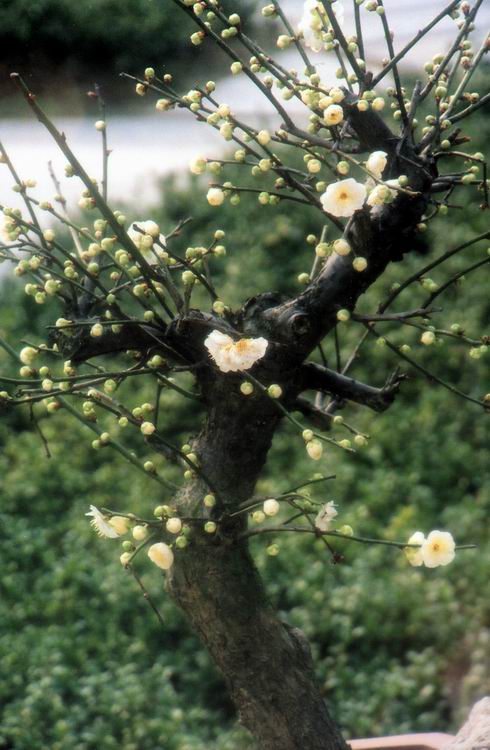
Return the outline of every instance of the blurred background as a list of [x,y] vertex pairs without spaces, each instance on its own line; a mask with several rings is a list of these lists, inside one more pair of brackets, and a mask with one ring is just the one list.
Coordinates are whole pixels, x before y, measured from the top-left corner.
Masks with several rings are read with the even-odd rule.
[[[316,468],[338,477],[314,497],[338,502],[339,519],[364,535],[404,539],[416,529],[448,528],[460,543],[477,542],[479,550],[458,555],[451,567],[434,570],[411,569],[400,554],[389,549],[342,546],[345,563],[332,567],[323,547],[302,538],[279,539],[280,556],[269,558],[261,541],[255,544],[256,559],[271,596],[286,621],[304,630],[312,645],[319,681],[348,737],[419,731],[452,731],[460,725],[470,704],[490,691],[490,573],[488,423],[477,409],[413,374],[391,410],[378,416],[348,408],[344,416],[373,437],[368,448],[354,456],[328,452],[320,467],[312,465],[296,435],[284,424],[257,491],[271,495],[309,477]],[[159,500],[153,484],[106,451],[94,452],[83,428],[59,415],[38,415],[53,457],[48,459],[27,412],[0,415],[0,745],[5,750],[250,750],[219,677],[178,611],[161,591],[161,576],[143,563],[139,571],[165,618],[163,629],[118,561],[118,544],[97,539],[83,516],[90,503],[150,514]],[[194,216],[181,245],[200,244],[219,226],[227,231],[228,257],[216,275],[224,301],[233,305],[265,288],[295,293],[297,274],[309,269],[311,253],[304,236],[320,230],[321,217],[300,206],[259,207],[251,197],[217,212],[205,203],[206,179],[188,177],[186,165],[193,156],[225,153],[223,142],[183,112],[155,113],[153,97],[136,97],[133,85],[118,77],[121,70],[140,75],[147,65],[173,72],[182,89],[212,78],[218,82],[217,96],[254,123],[275,124],[274,116],[242,77],[228,77],[228,62],[188,43],[191,28],[173,3],[153,0],[0,0],[0,137],[22,177],[38,179],[37,198],[51,200],[53,191],[45,166],[51,159],[61,178],[65,161],[29,114],[9,80],[12,69],[23,74],[91,174],[100,175],[100,141],[93,124],[100,114],[86,92],[99,82],[107,102],[111,200],[132,219],[152,216],[166,232],[184,216]],[[15,346],[20,339],[38,340],[52,313],[23,294],[23,286],[4,265],[0,267],[0,334]],[[395,343],[411,343],[419,361],[447,381],[481,395],[488,369],[484,361],[470,361],[466,350],[446,342],[438,349],[417,346],[417,333],[403,330],[390,334]],[[470,335],[480,335],[490,319],[488,280],[483,273],[462,280],[444,302],[453,321],[463,324]],[[436,254],[489,227],[476,202],[462,193],[457,199],[463,210],[432,222],[427,241]],[[445,5],[443,1],[385,0],[398,47]],[[178,445],[197,430],[195,408],[166,393],[166,435]],[[352,374],[380,385],[396,364],[388,349],[368,344]],[[448,44],[456,28],[450,20],[406,61],[408,77]],[[394,266],[362,303],[371,311],[394,282],[401,281],[425,261],[416,256]],[[484,151],[490,134],[488,111],[481,109],[470,125],[471,151]],[[487,251],[479,244],[433,276],[438,283]],[[366,14],[373,64],[382,57],[379,18]],[[233,4],[267,43],[264,25],[252,2]],[[15,205],[9,178],[0,171],[0,204]],[[76,216],[81,185],[62,179]],[[329,83],[335,66],[321,58],[322,75]],[[476,34],[482,36],[490,11],[485,3]],[[341,340],[347,351],[357,337],[348,327]],[[283,4],[297,18],[303,4],[289,0]],[[423,290],[408,292],[408,304],[416,308]],[[12,368],[5,353],[0,350],[0,371]],[[289,66],[299,63],[288,50],[282,61]],[[480,92],[488,68],[472,86]],[[138,401],[152,400],[142,387]]]

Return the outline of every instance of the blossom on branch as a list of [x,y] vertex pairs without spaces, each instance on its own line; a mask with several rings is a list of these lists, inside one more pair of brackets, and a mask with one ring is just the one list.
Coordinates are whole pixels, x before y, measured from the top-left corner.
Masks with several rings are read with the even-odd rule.
[[429,533],[427,539],[421,531],[415,532],[409,539],[407,545],[419,545],[419,547],[409,547],[405,548],[405,555],[412,566],[425,566],[431,568],[448,565],[455,558],[455,543],[452,535],[448,532],[434,530]]
[[324,119],[327,126],[333,126],[338,124],[343,121],[343,110],[341,106],[337,104],[331,104],[324,110]]
[[160,542],[161,543],[156,543],[150,546],[147,553],[152,562],[163,570],[168,570],[172,565],[174,561],[174,556],[171,548],[167,544]]
[[329,531],[332,520],[338,515],[338,511],[336,509],[334,501],[329,501],[321,508],[317,515],[315,519],[315,527],[321,531]]
[[373,151],[370,155],[366,162],[366,169],[377,178],[381,179],[382,175],[387,163],[387,153],[383,151]]
[[424,563],[421,552],[421,547],[425,541],[425,536],[422,531],[418,531],[412,534],[407,543],[409,545],[421,545],[418,547],[407,547],[404,551],[407,558],[410,564],[415,567],[422,566]]
[[452,535],[448,532],[434,530],[431,531],[421,548],[420,552],[425,566],[430,568],[447,565],[452,562],[455,556],[455,543]]
[[90,511],[84,515],[88,516],[92,516],[91,524],[99,536],[106,538],[118,538],[120,534],[110,523],[107,519],[94,505],[90,505]]
[[348,178],[328,185],[326,191],[320,198],[324,211],[336,217],[348,217],[352,216],[354,212],[362,208],[366,197],[367,191],[365,186],[352,178]]
[[264,356],[269,342],[264,338],[246,338],[235,341],[229,336],[217,330],[213,330],[207,337],[203,343],[216,363],[219,369],[223,372],[236,372],[249,369],[260,359]]

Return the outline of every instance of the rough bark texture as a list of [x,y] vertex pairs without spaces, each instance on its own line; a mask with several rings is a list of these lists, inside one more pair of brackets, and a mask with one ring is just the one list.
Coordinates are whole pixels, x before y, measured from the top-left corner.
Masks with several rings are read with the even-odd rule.
[[261,582],[245,545],[212,547],[199,545],[180,559],[173,571],[170,582],[171,591],[215,661],[225,678],[232,697],[238,708],[240,720],[253,734],[261,750],[300,750],[340,750],[346,747],[337,728],[329,716],[322,696],[315,682],[309,647],[301,632],[289,628],[279,621],[263,590]]
[[[244,520],[222,522],[219,538],[210,540],[208,535],[195,534],[191,547],[178,554],[169,578],[169,589],[214,659],[226,681],[242,722],[253,734],[261,750],[345,750],[346,746],[336,726],[330,717],[314,677],[309,647],[301,632],[291,629],[279,620],[267,598],[245,542],[236,539],[244,527]],[[263,464],[280,416],[275,404],[264,395],[244,401],[238,386],[242,379],[222,376],[205,383],[209,412],[205,427],[193,446],[200,457],[203,471],[219,493],[220,502],[215,514],[219,515],[249,498]],[[178,506],[189,510],[202,505],[203,495],[209,490],[201,481],[197,481],[177,498]]]

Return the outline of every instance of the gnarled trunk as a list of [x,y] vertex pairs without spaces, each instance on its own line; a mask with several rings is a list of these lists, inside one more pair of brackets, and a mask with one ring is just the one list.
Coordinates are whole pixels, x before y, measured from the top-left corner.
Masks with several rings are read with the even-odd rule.
[[174,567],[170,582],[171,592],[214,659],[224,677],[239,713],[240,721],[254,734],[259,750],[344,750],[346,746],[338,729],[330,717],[315,679],[308,645],[302,633],[281,623],[266,597],[259,577],[245,544],[212,546],[204,544],[185,551]]
[[[177,553],[169,577],[169,588],[176,602],[184,611],[223,675],[242,722],[252,733],[260,750],[345,750],[346,746],[338,729],[330,717],[315,678],[308,644],[302,633],[281,622],[268,599],[248,550],[248,541],[239,537],[246,526],[243,515],[227,517],[241,503],[250,498],[281,415],[270,398],[258,395],[253,398],[244,398],[237,388],[242,379],[227,377],[206,384],[209,408],[205,427],[193,446],[199,457],[204,474],[218,492],[220,501],[210,514],[222,519],[217,537],[195,530],[191,545]],[[202,498],[210,490],[202,480],[197,479],[175,498],[179,510],[188,512],[198,507],[203,511]]]

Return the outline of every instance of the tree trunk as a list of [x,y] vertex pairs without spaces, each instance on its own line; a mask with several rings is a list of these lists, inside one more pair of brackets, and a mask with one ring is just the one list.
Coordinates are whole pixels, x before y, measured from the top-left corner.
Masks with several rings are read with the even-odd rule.
[[343,750],[347,747],[326,708],[323,698],[315,681],[309,647],[302,633],[281,623],[267,600],[259,577],[244,543],[227,546],[206,544],[205,540],[179,555],[170,579],[170,589],[179,606],[185,611],[192,625],[209,651],[225,679],[242,722],[252,733],[260,750]]
[[[244,398],[237,387],[243,378],[238,377],[235,384],[230,376],[215,379],[208,385],[209,409],[205,427],[193,446],[206,476],[216,488],[221,501],[213,511],[213,517],[221,519],[219,535],[208,535],[196,528],[190,546],[177,553],[168,580],[171,594],[186,614],[223,675],[239,713],[240,720],[252,733],[260,750],[345,750],[347,746],[329,714],[314,676],[309,647],[301,631],[290,628],[279,620],[266,595],[258,573],[249,554],[247,542],[238,538],[247,525],[243,514],[223,521],[222,511],[231,511],[251,496],[258,475],[264,463],[280,414],[270,397]],[[209,490],[199,478],[185,488],[175,500],[180,512],[203,511],[202,498]]]

